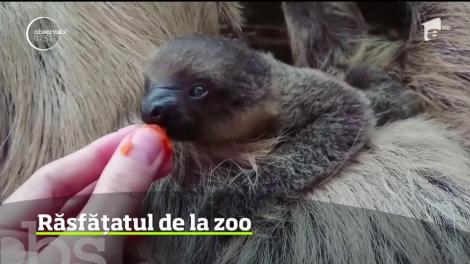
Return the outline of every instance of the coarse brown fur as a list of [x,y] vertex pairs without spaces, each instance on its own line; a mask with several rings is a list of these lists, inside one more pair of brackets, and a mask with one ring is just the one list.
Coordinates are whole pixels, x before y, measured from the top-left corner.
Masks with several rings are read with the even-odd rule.
[[[445,262],[468,263],[468,247],[462,237],[437,230],[434,234],[450,242],[440,249],[425,241],[432,241],[425,223],[393,220],[359,208],[369,209],[444,224],[469,232],[470,157],[468,150],[468,122],[470,96],[466,76],[469,72],[466,53],[470,46],[470,39],[468,34],[470,5],[466,3],[429,3],[413,5],[414,31],[402,50],[400,44],[380,40],[381,45],[361,44],[363,54],[356,53],[354,59],[372,58],[378,63],[384,65],[407,85],[425,97],[433,108],[427,116],[400,121],[381,128],[372,138],[374,147],[358,157],[357,163],[312,192],[310,200],[358,207],[351,210],[320,205],[306,200],[290,206],[272,204],[263,216],[279,226],[289,223],[291,227],[268,234],[268,240],[262,236],[231,239],[214,257],[217,263],[375,263],[394,263],[406,259],[414,263],[433,263],[446,252],[455,253]],[[0,58],[0,133],[2,150],[0,180],[3,198],[10,193],[40,166],[88,143],[93,139],[130,122],[135,122],[143,80],[140,69],[149,48],[177,35],[198,31],[217,35],[219,19],[230,21],[235,28],[241,28],[242,16],[238,4],[187,3],[183,4],[139,3],[96,4],[86,3],[61,4],[57,3],[7,3],[0,6],[1,41]],[[69,30],[69,36],[61,38],[58,46],[49,52],[39,53],[30,48],[24,38],[25,25],[34,18],[45,14],[56,18],[60,26]],[[214,248],[200,240],[189,238],[182,248],[169,245],[153,248],[163,264],[170,255],[190,261],[193,254],[213,252]],[[216,154],[231,157],[234,151],[240,154],[235,158],[256,166],[256,157],[264,155],[273,141],[264,142],[221,150]],[[424,43],[417,19],[425,21],[433,17],[440,17],[452,27],[450,31],[442,32],[439,39]],[[178,151],[197,153],[209,152],[213,155],[213,150],[191,146]],[[179,170],[184,162],[177,158],[175,168]],[[198,161],[207,159],[207,155],[200,155]],[[397,50],[403,54],[396,60]],[[177,205],[169,204],[171,210]]]
[[[316,68],[323,70],[328,70],[331,66],[339,64],[356,52],[356,47],[367,35],[367,26],[356,4],[354,3],[340,3],[336,2],[326,3],[319,3],[315,2],[305,3],[287,2],[283,4],[283,8],[289,35],[294,62],[296,66]],[[313,19],[320,16],[323,19]]]
[[[410,36],[403,48],[399,58],[389,66],[389,71],[395,75],[400,81],[406,83],[409,88],[418,92],[435,109],[434,116],[443,122],[451,124],[458,129],[465,139],[464,145],[470,146],[470,76],[470,49],[470,42],[467,30],[470,24],[470,17],[468,13],[470,9],[470,3],[456,3],[416,3],[409,6],[412,13],[412,22]],[[433,41],[423,42],[423,36],[422,23],[438,17],[442,18],[442,24],[450,26],[450,30],[441,30]]]
[[[0,67],[0,113],[1,133],[0,196],[4,198],[41,166],[81,147],[98,137],[130,123],[139,122],[138,114],[143,81],[143,65],[153,49],[167,39],[194,32],[217,34],[220,20],[228,20],[237,31],[241,26],[240,4],[235,3],[30,3],[5,3],[0,6],[1,42],[0,57],[3,61]],[[61,29],[67,30],[68,34],[60,38],[58,45],[53,50],[38,52],[29,46],[25,38],[26,27],[31,20],[40,16],[48,16],[54,19]]]

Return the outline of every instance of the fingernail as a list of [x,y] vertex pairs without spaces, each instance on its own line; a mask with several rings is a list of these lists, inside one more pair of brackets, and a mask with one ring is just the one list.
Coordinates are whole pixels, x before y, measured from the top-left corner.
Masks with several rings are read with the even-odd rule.
[[122,155],[127,156],[136,160],[148,166],[152,165],[155,161],[162,151],[162,141],[160,137],[149,128],[138,128],[128,141],[123,143],[120,150]]

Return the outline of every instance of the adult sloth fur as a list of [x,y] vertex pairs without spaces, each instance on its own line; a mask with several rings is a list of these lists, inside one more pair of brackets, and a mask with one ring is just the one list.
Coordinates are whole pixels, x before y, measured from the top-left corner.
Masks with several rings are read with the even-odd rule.
[[[407,219],[419,219],[470,232],[470,169],[469,138],[470,95],[469,82],[470,64],[466,55],[470,47],[470,5],[465,3],[427,3],[411,5],[413,20],[410,38],[404,44],[377,40],[365,41],[352,57],[357,60],[375,63],[386,67],[411,89],[417,90],[430,105],[427,115],[393,123],[380,129],[372,136],[373,148],[359,156],[356,163],[312,192],[309,201],[302,201],[292,206],[279,206],[267,211],[266,216],[280,223],[289,222],[290,229],[277,230],[273,240],[255,236],[229,240],[212,259],[219,263],[364,263],[409,261],[413,263],[465,263],[469,257],[468,237],[453,235],[425,222],[414,222]],[[161,44],[166,39],[192,32],[218,35],[220,20],[228,21],[236,30],[242,25],[242,15],[238,3],[190,3],[168,4],[157,3],[113,4],[8,3],[0,7],[1,40],[0,59],[0,139],[1,147],[0,182],[2,197],[6,196],[42,165],[82,146],[99,136],[136,120],[142,84],[141,66],[152,46]],[[24,38],[25,25],[38,16],[52,16],[68,33],[52,51],[40,53],[30,48]],[[213,250],[194,252],[205,245],[204,241],[188,239],[183,251],[170,245],[153,248],[163,263],[170,255],[189,260],[198,253],[210,254]],[[424,43],[419,22],[438,17],[451,26],[451,31],[440,32],[440,38]],[[375,212],[347,207],[327,206],[332,203],[384,212],[409,218],[382,217]],[[433,239],[449,242],[438,248]],[[311,201],[328,202],[323,205]]]

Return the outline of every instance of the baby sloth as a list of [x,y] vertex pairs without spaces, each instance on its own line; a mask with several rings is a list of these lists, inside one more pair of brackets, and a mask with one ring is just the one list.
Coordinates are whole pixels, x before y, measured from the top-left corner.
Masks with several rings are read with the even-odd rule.
[[[175,164],[184,168],[176,168],[172,175],[178,174],[187,182],[206,182],[212,185],[231,186],[244,192],[254,191],[258,194],[301,194],[335,174],[366,144],[371,130],[376,125],[375,110],[381,124],[410,115],[411,111],[400,108],[401,103],[387,103],[386,100],[412,100],[401,96],[402,88],[382,72],[365,66],[351,69],[345,79],[358,85],[361,89],[354,88],[345,82],[314,69],[293,67],[278,61],[270,55],[250,49],[247,45],[237,40],[199,35],[189,35],[169,41],[160,49],[146,69],[145,94],[142,104],[142,118],[146,123],[157,124],[165,128],[171,138],[178,142],[180,148],[189,148],[193,150],[191,157],[180,157]],[[237,162],[248,155],[249,169]],[[372,80],[365,85],[360,82],[372,77],[382,82],[377,83]],[[266,140],[272,143],[269,147],[260,147]],[[246,145],[260,148],[247,150]],[[400,109],[384,109],[384,105]],[[367,95],[373,95],[373,100],[368,100]],[[381,101],[379,94],[386,94]]]

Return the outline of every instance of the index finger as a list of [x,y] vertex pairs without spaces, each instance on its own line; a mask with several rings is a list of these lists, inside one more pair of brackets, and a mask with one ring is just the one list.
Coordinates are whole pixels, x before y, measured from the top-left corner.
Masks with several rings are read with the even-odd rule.
[[[33,175],[9,197],[5,200],[3,204],[9,204],[16,202],[29,201],[17,206],[11,205],[7,207],[3,205],[0,208],[0,222],[2,226],[18,225],[19,221],[36,220],[38,213],[57,212],[62,207],[69,197],[74,195],[93,182],[97,180],[117,147],[125,136],[135,130],[139,126],[131,126],[107,135],[95,141],[89,145],[65,157],[48,164],[40,169]],[[13,209],[17,207],[22,207],[17,210]]]
[[75,152],[48,164],[41,168],[35,173],[8,198],[5,203],[17,202],[18,201],[52,198],[70,197],[78,192],[93,182],[97,180],[112,155],[114,151],[125,136],[136,129],[136,126],[131,126],[113,133],[109,134],[98,139],[87,146]]

